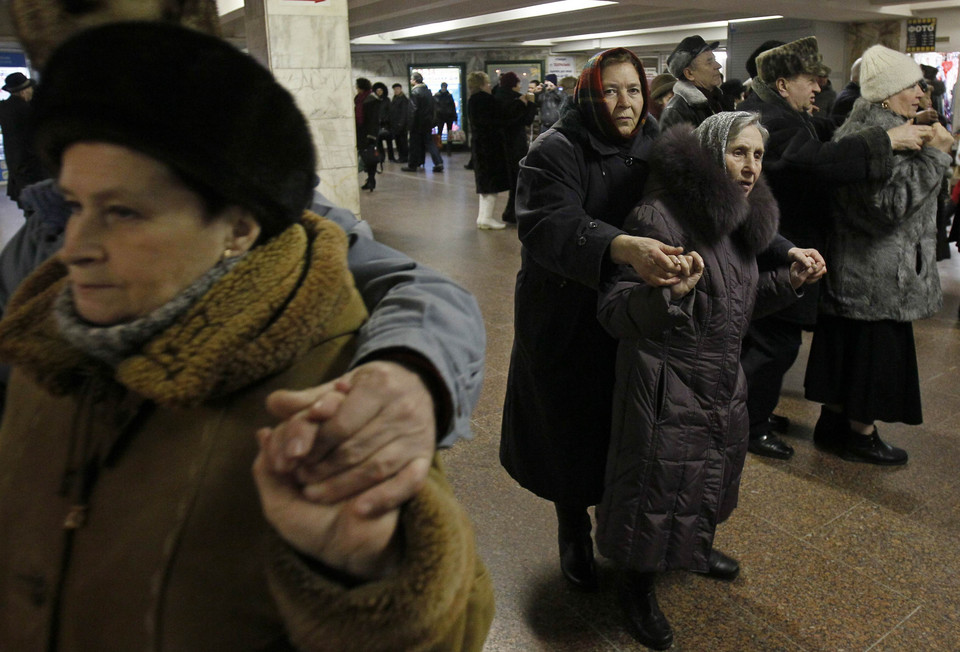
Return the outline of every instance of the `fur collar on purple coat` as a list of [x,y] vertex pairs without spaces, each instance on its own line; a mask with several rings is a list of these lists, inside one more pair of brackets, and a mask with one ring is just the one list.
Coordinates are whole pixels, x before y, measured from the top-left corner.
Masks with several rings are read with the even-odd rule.
[[[686,232],[696,240],[712,245],[728,235],[747,253],[756,255],[767,247],[778,232],[780,210],[762,175],[749,195],[744,197],[742,190],[700,145],[691,125],[681,124],[667,130],[655,143],[650,160],[652,174],[645,193],[647,200],[655,198],[663,202]],[[686,248],[693,248],[692,243],[680,243]]]

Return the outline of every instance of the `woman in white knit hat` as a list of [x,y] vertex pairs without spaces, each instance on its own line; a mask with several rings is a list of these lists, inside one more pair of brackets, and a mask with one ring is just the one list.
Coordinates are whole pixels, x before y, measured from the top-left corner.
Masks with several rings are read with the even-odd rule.
[[[895,151],[889,176],[885,180],[865,182],[839,188],[833,206],[834,221],[827,254],[831,271],[826,277],[805,382],[807,398],[824,404],[813,436],[818,447],[851,461],[885,465],[906,464],[907,453],[880,440],[874,421],[921,424],[922,416],[912,321],[934,315],[943,303],[935,256],[937,199],[943,176],[951,163],[952,136],[938,123],[924,134],[924,146],[918,151]],[[922,70],[910,57],[877,44],[863,54],[860,77],[861,93],[846,123],[835,133],[834,140],[877,126],[888,129],[914,121],[922,94]]]

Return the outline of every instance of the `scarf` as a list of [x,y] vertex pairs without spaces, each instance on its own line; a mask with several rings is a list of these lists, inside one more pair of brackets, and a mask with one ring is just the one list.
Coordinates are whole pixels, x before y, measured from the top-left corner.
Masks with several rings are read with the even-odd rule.
[[[574,102],[579,108],[589,129],[601,135],[604,140],[616,144],[631,140],[642,128],[645,122],[650,101],[646,76],[639,58],[632,52],[624,48],[615,48],[595,54],[587,63],[581,72],[574,94]],[[601,63],[604,59],[623,53],[628,54],[638,69],[644,102],[640,117],[634,130],[629,136],[625,137],[618,130],[604,101]]]
[[346,263],[347,245],[345,233],[334,224],[307,211],[302,220],[246,254],[165,327],[151,336],[113,368],[70,342],[59,330],[54,307],[66,284],[66,269],[56,258],[46,262],[21,284],[0,324],[0,358],[22,369],[50,392],[59,395],[76,392],[89,376],[107,376],[140,396],[164,406],[189,407],[232,392],[285,369],[321,342],[355,333],[367,315]]

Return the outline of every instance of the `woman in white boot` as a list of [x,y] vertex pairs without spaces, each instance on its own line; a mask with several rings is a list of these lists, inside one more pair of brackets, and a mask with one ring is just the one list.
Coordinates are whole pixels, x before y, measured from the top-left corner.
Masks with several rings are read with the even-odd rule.
[[467,75],[467,84],[470,95],[468,102],[468,112],[472,133],[471,141],[477,192],[479,196],[479,212],[477,220],[477,229],[499,230],[507,227],[506,223],[494,217],[494,210],[498,194],[509,190],[511,182],[510,170],[507,159],[498,104],[491,92],[490,80],[486,72],[476,71]]

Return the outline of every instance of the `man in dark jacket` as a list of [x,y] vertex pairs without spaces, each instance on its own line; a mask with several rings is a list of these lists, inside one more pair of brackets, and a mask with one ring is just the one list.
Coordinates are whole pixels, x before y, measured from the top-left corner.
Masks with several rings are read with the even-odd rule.
[[660,122],[661,129],[666,129],[675,124],[686,122],[696,127],[709,116],[723,111],[722,94],[719,89],[723,79],[720,73],[721,65],[716,61],[713,51],[718,47],[719,42],[707,43],[698,35],[684,38],[676,47],[668,59],[669,72],[678,80],[673,89],[674,96],[662,111]]
[[389,127],[392,138],[396,140],[398,156],[397,163],[408,163],[408,134],[411,124],[411,115],[412,109],[410,99],[405,95],[401,83],[394,83],[392,89],[394,94],[389,107]]
[[443,160],[432,137],[432,130],[436,125],[436,102],[428,87],[423,82],[421,73],[413,73],[411,77],[412,88],[411,95],[412,114],[410,132],[410,148],[408,162],[401,170],[415,173],[425,162],[425,156],[428,151],[433,163],[433,172],[440,172],[444,169]]
[[545,77],[541,92],[536,93],[536,103],[540,113],[540,126],[539,133],[543,133],[553,126],[559,119],[563,108],[568,102],[567,96],[557,85],[557,75],[548,73]]
[[455,99],[448,89],[448,84],[442,81],[440,90],[434,95],[437,111],[437,123],[438,135],[441,135],[445,125],[447,132],[447,152],[450,153],[451,149],[451,144],[452,128],[453,124],[458,122],[458,118]]
[[8,171],[7,195],[19,205],[19,198],[21,190],[30,184],[43,180],[46,176],[37,156],[34,154],[30,129],[30,102],[33,96],[35,83],[22,73],[14,72],[6,77],[2,90],[11,94],[6,100],[0,101],[0,130],[2,130],[3,145]]
[[851,81],[838,93],[833,105],[830,116],[834,123],[838,125],[842,124],[852,109],[854,103],[860,96],[860,91],[859,80],[861,59],[859,58],[851,65]]
[[[920,149],[925,128],[907,124],[885,132],[879,128],[830,143],[833,127],[829,120],[810,117],[808,110],[818,89],[817,76],[830,73],[823,63],[814,37],[808,37],[762,52],[757,59],[758,75],[753,84],[755,97],[750,98],[760,112],[762,125],[770,132],[764,159],[764,173],[781,209],[780,233],[799,247],[823,248],[829,214],[830,186],[865,180],[883,181],[890,173],[893,149]],[[817,309],[817,286],[809,286],[802,299],[789,308],[752,322],[743,345],[741,360],[748,383],[748,409],[750,421],[750,452],[787,460],[794,450],[772,433],[770,420],[777,405],[784,375],[792,365],[799,351],[802,330],[815,324]]]

